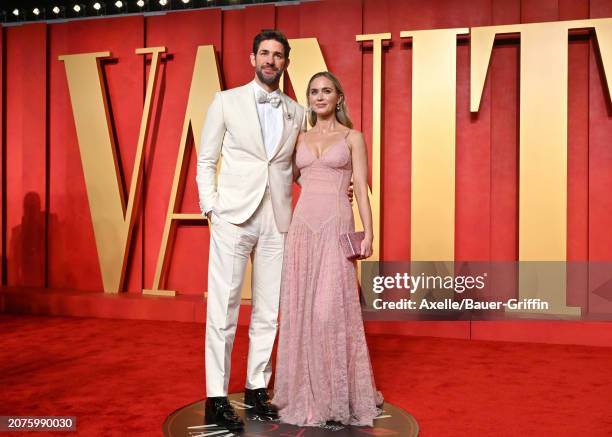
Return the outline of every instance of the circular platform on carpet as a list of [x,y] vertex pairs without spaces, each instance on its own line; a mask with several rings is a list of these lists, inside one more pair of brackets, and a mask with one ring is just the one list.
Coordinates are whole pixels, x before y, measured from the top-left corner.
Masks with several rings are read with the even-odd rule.
[[282,423],[277,419],[272,419],[249,412],[251,407],[243,403],[243,393],[229,394],[229,400],[236,411],[243,419],[245,423],[245,429],[239,433],[229,431],[214,424],[205,424],[204,409],[205,401],[201,400],[185,406],[171,413],[166,419],[162,427],[165,436],[170,437],[225,437],[245,435],[252,436],[315,437],[324,437],[328,436],[341,437],[389,436],[406,437],[417,436],[419,431],[418,424],[413,416],[404,410],[389,403],[384,403],[382,413],[375,419],[373,428],[347,426],[337,423],[330,423],[320,427],[299,427]]

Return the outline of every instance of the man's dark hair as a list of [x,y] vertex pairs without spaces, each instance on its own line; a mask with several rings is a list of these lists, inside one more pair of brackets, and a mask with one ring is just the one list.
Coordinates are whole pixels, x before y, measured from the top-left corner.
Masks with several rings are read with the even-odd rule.
[[256,55],[258,51],[261,42],[267,40],[275,40],[283,45],[285,58],[289,58],[289,54],[291,49],[287,39],[283,33],[277,30],[273,29],[263,29],[260,33],[256,35],[253,41],[252,54]]

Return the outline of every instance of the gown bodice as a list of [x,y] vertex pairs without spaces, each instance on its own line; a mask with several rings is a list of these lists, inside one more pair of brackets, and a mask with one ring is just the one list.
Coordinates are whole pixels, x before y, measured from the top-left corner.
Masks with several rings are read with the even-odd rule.
[[299,146],[296,153],[296,164],[300,170],[302,176],[301,181],[302,190],[293,216],[308,224],[312,231],[316,231],[333,218],[337,218],[352,225],[353,221],[352,209],[347,193],[352,175],[352,168],[351,155],[347,142],[345,137],[327,148],[318,159],[304,142]]

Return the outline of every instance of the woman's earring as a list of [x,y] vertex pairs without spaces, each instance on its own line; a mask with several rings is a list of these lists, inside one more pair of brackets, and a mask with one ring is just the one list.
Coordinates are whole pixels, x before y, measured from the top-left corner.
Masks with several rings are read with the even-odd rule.
[[341,105],[340,107],[340,103],[337,103],[336,107],[336,111],[340,111]]

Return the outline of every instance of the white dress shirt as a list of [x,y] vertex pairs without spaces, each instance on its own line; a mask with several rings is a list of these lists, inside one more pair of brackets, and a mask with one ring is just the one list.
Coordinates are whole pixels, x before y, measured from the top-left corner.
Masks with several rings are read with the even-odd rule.
[[268,159],[270,159],[281,138],[283,127],[283,119],[282,102],[276,109],[271,103],[259,103],[257,97],[260,92],[267,94],[280,96],[280,92],[278,89],[270,93],[265,90],[254,80],[252,83],[254,92],[254,97],[259,118],[263,141],[265,146]]

